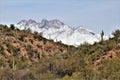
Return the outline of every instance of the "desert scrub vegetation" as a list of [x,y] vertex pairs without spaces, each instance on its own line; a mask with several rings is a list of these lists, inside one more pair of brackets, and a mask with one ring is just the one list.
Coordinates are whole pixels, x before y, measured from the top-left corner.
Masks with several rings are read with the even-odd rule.
[[[38,33],[37,32],[31,33],[31,31],[29,30],[17,30],[17,28],[9,28],[5,25],[0,25],[0,75],[0,80],[119,80],[120,78],[120,44],[119,40],[120,36],[120,30],[115,30],[113,33],[114,37],[113,37],[108,40],[102,40],[99,42],[94,43],[93,45],[86,43],[83,44],[78,47],[70,46],[63,44],[60,42],[54,43],[54,41],[52,40],[48,40]],[[7,51],[6,50],[12,55],[9,56],[3,53]],[[15,41],[14,45],[19,45],[16,47],[11,43]],[[51,53],[55,54],[51,56],[46,56],[51,54]],[[7,34],[11,34],[13,35],[5,35]],[[4,44],[5,45],[7,46],[5,48]],[[36,44],[35,46],[35,42],[36,40]],[[15,33],[17,33],[18,34],[13,34]],[[57,52],[53,52],[56,51],[57,49]],[[15,39],[14,41],[12,40]],[[26,41],[24,40],[27,39]]]
[[0,54],[4,54],[4,46],[3,48],[2,44],[0,44]]
[[102,66],[99,68],[101,68],[103,73],[102,74],[101,76],[106,79],[111,80],[119,80],[120,78],[119,73],[120,75],[120,58],[114,58],[116,59],[108,60],[104,60],[104,62]]
[[17,48],[10,44],[12,43],[8,42],[5,42],[6,46],[8,47],[7,51],[12,54],[14,55],[12,56],[17,56],[18,54],[19,48]]

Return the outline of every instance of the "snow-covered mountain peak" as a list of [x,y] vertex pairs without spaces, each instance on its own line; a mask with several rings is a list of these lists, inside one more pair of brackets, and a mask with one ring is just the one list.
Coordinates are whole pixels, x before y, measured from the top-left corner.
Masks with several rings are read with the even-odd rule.
[[50,20],[49,23],[50,24],[57,26],[63,26],[64,24],[64,23],[56,19],[52,20]]
[[29,19],[28,22],[28,24],[32,24],[37,23],[35,20]]
[[22,20],[16,24],[18,24],[18,25],[27,23],[27,20]]
[[40,28],[49,28],[48,24],[49,24],[48,20],[46,19],[42,19],[41,23],[39,25]]
[[56,19],[48,21],[47,19],[42,19],[41,23],[39,24],[40,26],[38,27],[43,28],[49,29],[50,28],[58,29],[64,26],[64,23]]
[[25,25],[30,24],[32,24],[37,23],[37,22],[31,19],[27,20],[29,21],[25,20],[22,20],[16,24],[21,25],[27,24]]
[[27,21],[25,20],[20,21],[17,25],[17,28],[21,29],[25,29],[29,28],[33,31],[32,32],[36,31],[40,33],[41,32],[42,32],[44,37],[48,39],[53,39],[55,41],[60,41],[65,44],[77,46],[84,43],[85,42],[89,42],[87,43],[94,44],[92,43],[100,41],[99,35],[90,30],[85,28],[82,26],[80,26],[75,29],[72,28],[67,25],[66,25],[62,22],[56,19],[48,21],[49,20],[44,19],[40,22],[38,23],[35,21],[31,19]]
[[41,24],[48,24],[49,23],[47,19],[42,19]]

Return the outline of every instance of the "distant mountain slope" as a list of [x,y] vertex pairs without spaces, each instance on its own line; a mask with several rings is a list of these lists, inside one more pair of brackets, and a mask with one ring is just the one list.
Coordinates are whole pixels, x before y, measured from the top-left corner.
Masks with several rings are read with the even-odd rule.
[[37,22],[31,19],[30,18],[27,22],[27,20],[23,20],[17,23],[17,28],[22,29],[26,29],[30,28],[32,31],[32,32],[36,31],[40,33],[41,32],[42,32],[44,37],[48,39],[53,39],[55,41],[60,41],[65,44],[70,45],[78,46],[79,45],[84,43],[85,42],[89,42],[87,43],[93,44],[94,42],[98,42],[100,40],[100,36],[97,34],[89,30],[82,27],[77,27],[79,28],[74,29],[66,25],[62,22],[56,19],[48,21],[49,20],[44,19],[40,22]]

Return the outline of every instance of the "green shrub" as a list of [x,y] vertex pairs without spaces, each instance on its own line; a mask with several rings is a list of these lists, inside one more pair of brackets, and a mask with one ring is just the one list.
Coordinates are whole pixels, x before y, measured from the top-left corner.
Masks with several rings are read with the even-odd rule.
[[3,54],[4,54],[4,49],[1,43],[0,46],[0,53]]
[[13,31],[15,28],[14,24],[10,24],[10,27]]
[[20,41],[24,41],[24,39],[27,35],[28,34],[24,34],[20,35],[19,39]]

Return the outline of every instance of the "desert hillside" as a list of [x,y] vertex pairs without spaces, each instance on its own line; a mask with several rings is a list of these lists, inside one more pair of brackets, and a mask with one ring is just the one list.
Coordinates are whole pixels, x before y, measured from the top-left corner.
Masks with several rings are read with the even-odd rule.
[[114,37],[113,38],[109,38],[109,40],[102,40],[99,42],[92,45],[85,43],[81,45],[78,47],[69,46],[65,45],[60,42],[53,42],[53,40],[49,40],[43,37],[42,38],[42,33],[38,33],[38,32],[31,33],[30,29],[25,30],[21,30],[17,29],[14,25],[11,25],[10,28],[5,25],[0,25],[0,80],[120,80],[120,34],[120,30],[115,30],[113,33]]

